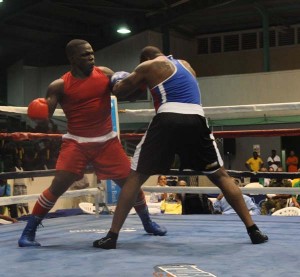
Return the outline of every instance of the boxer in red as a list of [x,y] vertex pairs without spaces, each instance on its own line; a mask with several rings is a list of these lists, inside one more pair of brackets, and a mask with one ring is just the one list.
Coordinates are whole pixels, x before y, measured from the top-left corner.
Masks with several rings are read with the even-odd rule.
[[[113,179],[121,188],[130,172],[130,162],[119,141],[116,133],[112,129],[110,90],[111,85],[110,77],[114,75],[112,82],[116,82],[124,77],[116,75],[111,69],[101,66],[96,68],[93,49],[87,41],[75,39],[70,41],[66,47],[66,53],[71,65],[71,70],[50,84],[45,98],[39,98],[32,101],[28,108],[28,116],[34,120],[48,120],[53,114],[58,104],[62,107],[67,119],[67,134],[63,135],[61,148],[56,167],[56,173],[51,185],[39,197],[26,226],[18,242],[20,247],[41,246],[35,239],[37,227],[59,198],[71,185],[75,181],[81,179],[87,164],[91,163],[99,180]],[[166,235],[167,229],[153,222],[150,218],[143,191],[141,189],[134,207],[141,220],[146,232],[155,235]]]

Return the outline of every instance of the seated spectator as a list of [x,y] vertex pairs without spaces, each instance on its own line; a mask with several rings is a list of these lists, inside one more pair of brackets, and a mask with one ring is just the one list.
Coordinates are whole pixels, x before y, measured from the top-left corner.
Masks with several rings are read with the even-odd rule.
[[[165,199],[167,198],[167,193],[153,192],[150,195],[150,202],[152,203],[156,203],[160,202]],[[167,186],[167,177],[163,175],[159,175],[158,178],[157,182],[157,186],[160,187]]]
[[[267,194],[267,200],[261,204],[261,214],[264,215],[272,214],[274,212],[278,210],[288,206],[288,200],[293,196],[289,194]],[[270,187],[291,187],[292,185],[291,181],[287,179],[271,179],[269,186]]]
[[165,214],[182,214],[182,203],[180,199],[176,197],[176,194],[170,193],[167,198],[161,201],[161,212]]
[[[296,195],[293,195],[292,198],[292,202],[293,206],[300,208],[300,194]],[[300,178],[295,178],[297,179],[292,180],[292,187],[299,188],[300,186]],[[300,169],[298,169],[298,172],[300,172]]]
[[[215,215],[216,214],[226,214],[224,215],[232,214],[236,214],[236,213],[232,207],[227,201],[222,193],[220,193],[217,197],[217,198],[213,205]],[[260,209],[255,203],[252,198],[248,196],[243,194],[243,199],[244,197],[245,202],[250,214],[253,215],[260,215]]]
[[[177,186],[181,187],[185,187],[187,186],[187,182],[183,180],[179,180],[177,183]],[[183,201],[185,197],[185,193],[178,193],[177,195],[177,199],[178,198],[182,201]]]
[[[267,187],[269,186],[270,178],[259,178],[259,182],[262,186]],[[266,167],[262,167],[260,170],[260,172],[268,172],[268,169]]]

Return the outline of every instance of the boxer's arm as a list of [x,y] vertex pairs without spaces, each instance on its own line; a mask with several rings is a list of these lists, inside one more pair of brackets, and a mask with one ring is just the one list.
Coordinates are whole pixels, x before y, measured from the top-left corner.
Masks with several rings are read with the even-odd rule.
[[137,91],[141,93],[145,91],[146,88],[145,69],[141,63],[128,77],[116,83],[113,88],[113,94],[115,94],[118,98],[118,95],[124,97],[131,95],[132,93],[136,93]]
[[54,81],[48,86],[48,87],[46,95],[46,97],[45,97],[47,101],[49,109],[49,117],[53,117],[52,116],[58,104],[61,100],[63,95],[64,89],[64,82],[62,79],[58,79]]
[[62,79],[58,79],[51,83],[48,88],[47,93],[45,98],[38,98],[33,100],[28,106],[27,112],[28,116],[28,117],[37,122],[44,121],[48,121],[48,119],[52,116],[57,105],[60,100],[61,100],[63,92],[63,81]]

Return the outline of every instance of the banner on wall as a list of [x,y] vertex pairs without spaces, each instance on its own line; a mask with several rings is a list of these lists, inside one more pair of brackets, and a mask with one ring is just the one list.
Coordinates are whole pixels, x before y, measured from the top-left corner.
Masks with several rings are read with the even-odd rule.
[[254,145],[253,146],[253,152],[257,152],[258,156],[259,155],[261,154],[261,150],[260,145],[256,144]]
[[121,189],[114,181],[110,180],[106,180],[106,204],[110,204],[113,205],[117,203],[118,199]]

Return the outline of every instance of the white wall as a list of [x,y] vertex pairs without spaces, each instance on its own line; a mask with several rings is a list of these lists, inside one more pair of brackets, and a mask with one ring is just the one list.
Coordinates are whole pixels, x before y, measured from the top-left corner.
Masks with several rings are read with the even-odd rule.
[[143,33],[130,37],[115,44],[109,47],[103,49],[95,53],[96,64],[103,65],[110,68],[114,71],[127,71],[131,72],[139,63],[139,54],[141,49],[146,46],[150,44],[155,43],[155,45],[160,47],[160,45],[157,45],[158,41],[157,37],[160,36],[156,33],[152,32],[143,32]]
[[300,70],[288,70],[290,71],[285,71],[262,73],[242,74],[199,78],[200,88],[201,88],[203,105],[206,106],[224,106],[237,105],[260,104],[274,103],[299,102],[299,90]]

